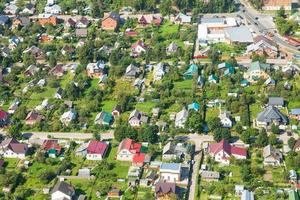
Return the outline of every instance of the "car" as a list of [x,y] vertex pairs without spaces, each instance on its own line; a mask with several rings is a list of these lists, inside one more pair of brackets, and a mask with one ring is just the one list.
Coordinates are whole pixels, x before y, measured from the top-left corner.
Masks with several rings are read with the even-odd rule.
[[245,12],[245,10],[242,10],[242,12]]
[[253,24],[258,25],[258,23],[256,22]]
[[256,17],[255,16],[255,20],[258,20],[260,18]]

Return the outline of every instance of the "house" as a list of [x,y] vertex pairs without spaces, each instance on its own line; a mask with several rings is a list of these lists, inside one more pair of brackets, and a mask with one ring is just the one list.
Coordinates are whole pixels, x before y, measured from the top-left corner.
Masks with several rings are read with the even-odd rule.
[[268,76],[267,72],[270,68],[270,66],[269,64],[265,64],[261,63],[258,61],[254,62],[252,62],[248,70],[244,74],[244,78],[248,80],[250,82],[255,82],[260,79],[265,79],[269,78],[269,74]]
[[241,196],[243,192],[245,189],[244,185],[235,185],[235,195],[240,196]]
[[145,123],[148,123],[148,116],[145,114],[135,109],[131,112],[128,120],[129,124],[133,127],[138,127]]
[[120,105],[117,105],[113,108],[112,113],[113,117],[115,118],[120,116],[121,112],[122,112],[121,107]]
[[298,139],[295,143],[293,149],[295,152],[299,152],[300,150],[300,139]]
[[89,26],[90,22],[86,17],[82,17],[76,22],[75,27],[80,29],[81,28],[87,28]]
[[277,46],[273,41],[262,35],[258,35],[253,39],[254,41],[253,43],[247,46],[246,54],[248,55],[252,55],[254,53],[260,55],[268,55],[269,58],[276,58],[278,54],[278,50]]
[[24,8],[21,12],[22,14],[33,15],[34,14],[36,9],[35,10],[35,5],[31,3],[26,3]]
[[9,40],[9,48],[13,50],[14,49],[23,41],[23,38],[15,36],[12,36]]
[[279,108],[285,107],[284,106],[284,99],[281,97],[269,97],[268,100],[268,106],[273,106]]
[[64,90],[63,89],[59,87],[60,88],[57,88],[55,95],[54,93],[54,98],[57,99],[62,99],[63,98]]
[[58,64],[53,68],[51,69],[49,73],[57,77],[62,77],[65,73],[65,72],[64,68],[62,64]]
[[248,27],[244,26],[240,26],[238,27],[229,27],[224,29],[225,39],[226,42],[230,44],[249,44],[254,42],[252,41],[254,41],[251,33]]
[[17,7],[14,3],[10,3],[6,5],[3,11],[5,14],[10,15],[16,15],[19,10],[18,5]]
[[24,72],[24,75],[27,77],[31,77],[35,75],[39,70],[39,68],[38,67],[34,65],[30,65]]
[[185,123],[187,120],[189,112],[188,114],[188,112],[185,108],[183,109],[179,112],[176,114],[175,119],[175,127],[183,128],[185,127]]
[[241,200],[254,200],[254,193],[247,190],[243,190],[241,197]]
[[175,42],[171,42],[169,45],[168,47],[167,45],[166,52],[169,56],[170,55],[176,53],[179,47]]
[[68,28],[75,28],[76,27],[76,23],[77,23],[75,19],[71,18],[68,18],[67,22],[66,20],[65,23],[65,27]]
[[41,26],[45,26],[46,24],[50,24],[54,26],[56,26],[58,24],[58,20],[56,16],[51,14],[39,14],[38,17],[38,22]]
[[132,140],[133,139],[125,138],[127,139],[123,139],[119,145],[117,153],[117,160],[124,161],[132,161],[134,156],[140,154],[142,149],[142,145],[141,143],[137,143]]
[[131,52],[132,50],[131,56],[136,57],[143,53],[144,52],[146,52],[147,48],[147,47],[143,41],[142,40],[138,40],[138,41],[134,43],[131,47]]
[[108,192],[107,196],[110,198],[120,198],[122,194],[121,190],[118,189],[114,187],[113,186],[109,192]]
[[151,14],[147,14],[145,15],[141,15],[138,19],[138,23],[143,26],[146,26],[152,24],[158,26],[160,26],[162,24],[163,20],[164,19],[160,16]]
[[168,142],[163,148],[162,155],[162,159],[165,160],[171,160],[180,159],[184,157],[185,157],[188,153],[187,145],[182,143],[175,144],[172,142]]
[[8,24],[9,20],[9,17],[5,15],[0,15],[0,25],[4,26]]
[[8,109],[8,113],[10,114],[14,114],[17,109],[19,106],[21,102],[17,99],[15,99],[12,103]]
[[62,147],[58,144],[58,140],[48,139],[46,140],[44,140],[43,145],[42,143],[41,149],[45,151],[49,157],[54,158],[58,156],[58,154],[59,156],[62,150]]
[[8,113],[7,114],[4,110],[0,109],[0,127],[3,127],[9,124],[9,120]]
[[181,163],[163,163],[160,165],[159,172],[160,176],[160,180],[166,182],[173,182],[175,183],[181,181],[181,172],[182,168]]
[[214,84],[218,83],[218,77],[216,75],[212,74],[210,76],[209,74],[208,82],[210,83],[214,83]]
[[105,156],[107,152],[108,148],[108,143],[106,142],[99,141],[95,140],[91,140],[87,148],[87,152],[86,159],[89,160],[102,160]]
[[219,162],[225,165],[229,165],[230,161],[231,160],[229,160],[231,156],[236,158],[237,159],[246,159],[247,157],[247,150],[243,148],[234,146],[230,144],[225,140],[224,139],[219,142],[214,144],[209,144],[208,149],[209,154],[213,157],[216,162]]
[[30,23],[30,19],[31,18],[27,17],[18,16],[14,18],[12,23],[12,27],[15,28],[19,27],[17,26],[24,27],[25,27],[29,25]]
[[130,166],[128,170],[127,179],[128,177],[128,184],[131,186],[136,186],[137,182],[140,180],[142,173],[142,168],[140,167],[134,166]]
[[264,160],[263,163],[266,167],[267,165],[276,166],[280,165],[283,159],[282,153],[278,150],[273,147],[274,146],[268,145],[263,148],[263,156]]
[[195,102],[194,102],[188,105],[188,111],[193,110],[197,112],[200,110],[200,104],[199,104]]
[[112,12],[110,13],[106,13],[104,16],[104,17],[101,22],[101,28],[105,30],[113,30],[113,31],[117,30],[118,27],[120,22],[120,15],[118,13]]
[[191,22],[191,16],[186,15],[182,13],[179,13],[174,19],[174,23],[179,24],[190,24]]
[[94,121],[95,124],[104,125],[108,126],[112,124],[113,120],[113,118],[112,114],[104,111],[103,111],[99,113],[98,113]]
[[262,0],[262,6],[263,4],[262,9],[265,10],[278,10],[282,7],[286,10],[291,10],[292,0]]
[[198,75],[198,66],[194,64],[190,65],[188,69],[183,75],[184,79],[191,79],[196,75]]
[[24,54],[29,53],[27,54],[31,54],[37,59],[42,59],[44,56],[43,51],[39,48],[36,46],[32,46],[28,48],[23,51]]
[[132,160],[132,164],[133,166],[144,167],[142,166],[146,163],[150,163],[151,158],[152,157],[145,153],[140,153],[135,155],[134,155]]
[[8,138],[10,139],[3,140],[0,144],[0,155],[5,158],[14,158],[25,159],[26,154],[28,149],[28,146],[25,144],[20,143],[20,142],[13,138]]
[[218,117],[219,117],[220,120],[224,128],[231,128],[233,124],[233,123],[230,116],[228,112],[221,112]]
[[201,45],[202,44],[212,43],[221,42],[225,42],[225,36],[224,29],[230,27],[235,27],[237,26],[237,22],[235,18],[233,18],[227,17],[229,18],[222,17],[216,18],[218,17],[214,17],[210,18],[201,18],[200,22],[198,25],[198,31],[197,38]]
[[154,66],[153,73],[153,80],[156,81],[162,80],[162,79],[164,76],[166,72],[166,68],[164,63],[161,62],[159,63],[158,64]]
[[175,183],[159,182],[157,182],[155,186],[155,196],[157,200],[161,199],[161,200],[166,198],[167,199],[166,197],[170,197],[169,196],[174,194],[177,195],[178,193],[178,189]]
[[87,153],[87,150],[89,143],[83,143],[76,149],[75,154],[77,156],[86,157]]
[[105,68],[105,63],[103,61],[99,61],[95,63],[89,63],[86,68],[87,72],[87,75],[91,78],[98,78],[103,75]]
[[63,124],[67,126],[68,124],[76,119],[77,115],[77,112],[76,114],[75,110],[72,109],[64,113],[63,114],[60,118],[60,120]]
[[300,119],[300,108],[294,108],[293,110],[292,108],[289,114],[289,117],[293,119],[295,119],[299,121]]
[[73,187],[67,183],[63,181],[58,181],[53,188],[51,192],[51,200],[72,200],[75,195],[75,191]]
[[62,55],[66,55],[70,56],[71,55],[72,56],[75,52],[75,48],[71,45],[65,45],[62,49],[61,51]]
[[288,192],[289,196],[288,200],[299,200],[299,198],[300,200],[299,195],[297,190],[291,190],[290,192],[289,190],[289,194]]
[[269,86],[275,86],[276,85],[276,81],[271,77],[269,77],[264,83],[264,85]]
[[268,127],[273,124],[278,125],[285,125],[289,122],[288,121],[287,117],[280,112],[277,107],[271,106],[269,106],[266,108],[261,112],[257,115],[256,121],[256,125],[259,127]]
[[76,37],[80,38],[83,37],[87,37],[88,33],[88,30],[86,28],[78,29],[78,27],[75,31],[75,33]]
[[57,15],[62,13],[61,7],[59,5],[55,4],[50,6],[48,5],[46,5],[44,9],[44,12],[48,14],[55,14]]
[[291,183],[297,183],[298,180],[297,173],[295,170],[289,170],[289,179]]
[[26,117],[25,120],[25,124],[28,125],[33,125],[40,122],[44,119],[43,115],[39,114],[38,112],[33,110],[34,111],[29,112]]
[[126,69],[124,76],[128,78],[134,78],[140,73],[140,69],[138,67],[131,63]]
[[139,89],[144,90],[145,88],[145,79],[143,79],[137,78],[137,80],[136,78],[133,84],[133,85],[136,89],[141,90]]
[[218,181],[220,178],[220,173],[215,171],[210,171],[204,170],[200,172],[201,176],[201,180],[202,179],[206,181]]

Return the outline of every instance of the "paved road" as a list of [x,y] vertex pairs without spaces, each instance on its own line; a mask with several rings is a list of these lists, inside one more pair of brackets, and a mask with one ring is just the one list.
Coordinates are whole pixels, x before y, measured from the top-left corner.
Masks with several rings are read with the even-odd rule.
[[[29,139],[47,139],[49,135],[50,136],[57,139],[61,139],[82,140],[94,138],[92,133],[85,133],[71,132],[73,133],[65,132],[25,132],[24,131],[23,136]],[[109,139],[113,139],[114,137],[113,131],[109,131],[109,132],[99,134],[101,135],[101,139],[107,140]]]
[[[277,32],[275,28],[276,27],[270,15],[261,14],[253,8],[244,0],[239,0],[242,5],[240,9],[245,10],[242,13],[250,23],[255,25],[256,29],[260,32],[266,32],[271,31],[274,35],[273,40],[283,49],[294,54],[300,55],[300,51],[295,47],[286,42]],[[257,20],[254,18],[258,17],[258,19]]]

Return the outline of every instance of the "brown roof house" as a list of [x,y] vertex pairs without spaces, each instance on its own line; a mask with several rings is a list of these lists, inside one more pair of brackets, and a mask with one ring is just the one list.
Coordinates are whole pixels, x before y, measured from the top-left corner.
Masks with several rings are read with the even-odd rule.
[[295,143],[293,149],[296,153],[297,152],[300,151],[300,139],[298,139]]
[[262,0],[263,5],[262,9],[265,10],[278,10],[282,7],[284,7],[285,10],[291,10],[291,8],[292,0]]
[[175,183],[159,182],[155,185],[155,193],[156,199],[166,199],[164,198],[169,199],[167,198],[173,195],[175,195],[176,197],[177,188]]
[[116,30],[118,27],[120,22],[120,18],[119,14],[112,12],[110,13],[108,13],[104,14],[104,17],[101,23],[101,25],[102,29],[107,30]]
[[76,29],[75,32],[76,37],[87,37],[88,33],[88,30],[85,28],[79,28],[81,29]]
[[26,155],[28,148],[28,146],[19,142],[15,139],[14,138],[10,138],[1,142],[0,147],[0,155],[4,157],[5,158],[15,158],[24,159]]
[[54,26],[56,26],[58,24],[58,20],[56,16],[51,14],[41,14],[39,15],[38,16],[38,22],[41,26],[45,26],[46,24],[50,24]]
[[36,111],[33,111],[29,112],[25,120],[25,124],[28,125],[33,125],[37,123],[42,121],[44,119],[43,115],[40,114]]

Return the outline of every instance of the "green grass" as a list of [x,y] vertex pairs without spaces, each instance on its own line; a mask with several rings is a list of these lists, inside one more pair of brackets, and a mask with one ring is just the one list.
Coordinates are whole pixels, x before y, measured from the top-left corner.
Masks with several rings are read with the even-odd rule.
[[156,105],[156,103],[154,102],[138,102],[136,105],[136,109],[142,112],[144,112],[150,114],[152,110]]
[[174,89],[181,90],[188,90],[192,89],[193,80],[183,80],[185,81],[175,82],[174,85]]
[[255,104],[250,105],[250,114],[251,120],[255,119],[257,117],[258,113],[262,111],[262,110],[261,106],[257,103]]
[[167,37],[168,35],[173,34],[178,32],[179,25],[175,24],[172,24],[171,22],[167,22],[165,23],[160,27],[161,33],[161,34],[163,37]]
[[19,160],[20,159],[14,158],[6,158],[4,159],[5,163],[6,167],[5,166],[6,170],[15,170],[17,167]]
[[105,100],[107,101],[103,101],[102,104],[102,106],[103,104],[102,109],[107,112],[111,112],[115,106],[116,106],[117,102],[113,100]]

